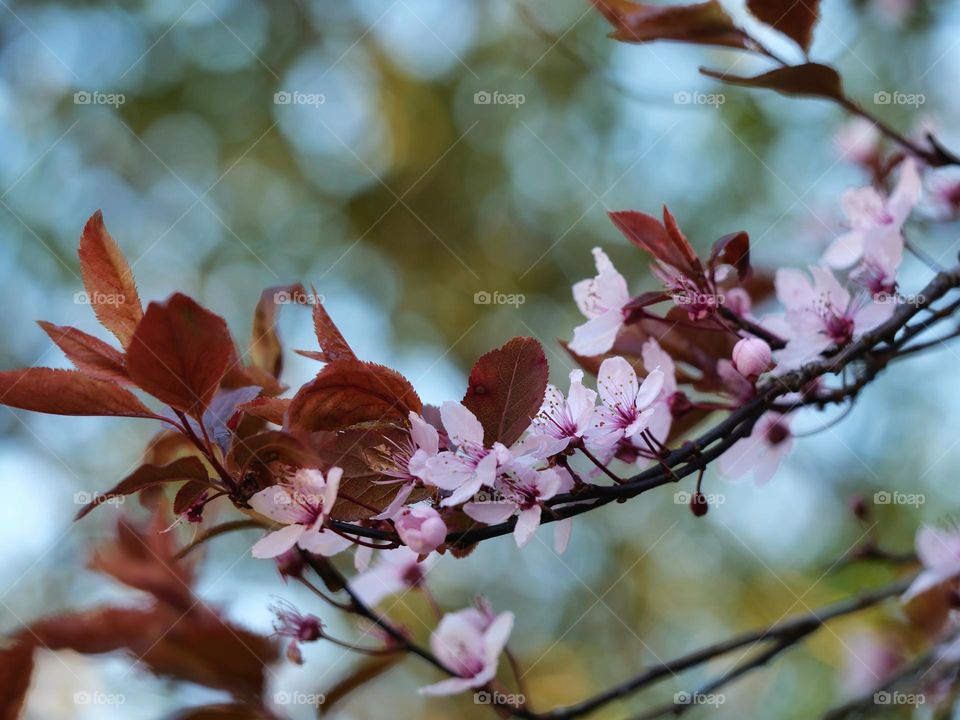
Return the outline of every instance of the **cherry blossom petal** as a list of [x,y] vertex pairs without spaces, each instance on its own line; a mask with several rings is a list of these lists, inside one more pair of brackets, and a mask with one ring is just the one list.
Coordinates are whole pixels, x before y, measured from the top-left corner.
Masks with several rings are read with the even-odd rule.
[[436,428],[429,424],[419,415],[412,411],[409,413],[410,429],[410,435],[417,448],[423,450],[426,454],[431,456],[436,454],[439,450],[439,434]]
[[542,510],[540,505],[533,505],[533,506],[520,512],[517,519],[513,534],[518,547],[524,547],[532,538],[540,524]]
[[465,483],[458,488],[448,497],[441,501],[441,506],[446,507],[452,507],[463,503],[472,498],[480,489],[483,483],[479,476],[474,476],[473,479]]
[[504,522],[512,516],[516,511],[517,507],[516,503],[504,500],[505,501],[469,502],[463,505],[463,510],[470,518],[488,525],[497,524]]
[[864,250],[864,240],[863,233],[857,230],[842,234],[831,243],[822,256],[822,261],[832,267],[838,269],[845,269],[851,267],[862,257]]
[[602,362],[598,373],[597,386],[600,397],[604,404],[611,407],[624,406],[628,403],[632,406],[637,395],[639,388],[635,370],[623,357],[617,356],[606,359]]
[[448,435],[455,446],[459,447],[465,444],[483,445],[484,432],[482,425],[472,412],[460,403],[453,401],[445,401],[440,410],[443,425]]
[[305,531],[297,544],[304,550],[327,557],[335,555],[351,546],[352,542],[347,538],[341,536],[329,530],[324,530],[317,525]]
[[292,524],[272,532],[253,545],[252,552],[253,557],[264,559],[277,557],[295,546],[307,530],[304,525]]
[[570,350],[579,355],[586,356],[594,356],[602,354],[610,350],[613,346],[624,319],[623,312],[619,309],[606,311],[592,318],[585,323],[575,328],[573,338],[569,344]]
[[554,541],[553,546],[556,554],[561,555],[564,553],[569,543],[572,532],[573,522],[573,518],[566,518],[554,522]]
[[296,523],[304,518],[304,508],[295,499],[292,488],[285,485],[275,485],[266,488],[256,493],[249,499],[248,503],[256,512],[280,523],[289,524]]

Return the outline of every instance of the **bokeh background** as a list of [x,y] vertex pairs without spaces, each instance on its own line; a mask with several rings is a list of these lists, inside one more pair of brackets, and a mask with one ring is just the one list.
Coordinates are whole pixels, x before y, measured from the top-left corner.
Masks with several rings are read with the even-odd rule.
[[[605,218],[607,209],[657,210],[666,201],[699,248],[733,229],[750,232],[757,265],[807,264],[842,227],[839,194],[867,177],[833,142],[845,118],[831,105],[720,88],[696,74],[699,64],[747,73],[763,65],[733,53],[671,45],[629,46],[608,41],[604,22],[581,0],[357,0],[353,2],[238,0],[49,3],[1,1],[0,18],[0,367],[66,364],[33,320],[43,319],[100,332],[82,299],[76,248],[82,223],[98,207],[132,263],[144,300],[184,290],[225,316],[242,339],[261,288],[296,281],[314,284],[359,355],[405,372],[428,403],[461,397],[472,360],[517,334],[537,336],[547,347],[553,380],[563,386],[570,364],[556,343],[580,323],[569,285],[592,274],[591,247],[602,244],[636,290],[650,286],[646,263]],[[548,528],[521,554],[508,537],[485,544],[465,561],[443,557],[430,584],[446,609],[464,607],[477,592],[518,616],[511,646],[525,669],[529,700],[538,709],[579,699],[637,671],[645,664],[824,603],[893,576],[878,567],[832,568],[869,528],[890,549],[908,550],[917,524],[942,520],[957,506],[957,355],[946,352],[901,365],[878,381],[843,423],[802,440],[771,485],[725,484],[708,472],[705,491],[722,496],[704,519],[695,518],[669,489],[578,519],[570,549],[561,559],[552,553]],[[0,408],[0,631],[47,613],[126,595],[119,587],[82,569],[91,543],[110,533],[112,506],[74,526],[74,493],[106,489],[135,464],[153,428],[136,421],[36,416]],[[923,105],[873,107],[884,119],[909,132],[931,124],[957,149],[960,5],[944,2],[826,0],[812,55],[840,66],[852,94],[868,104],[877,91],[922,93]],[[878,653],[889,649],[890,618],[876,614],[840,623],[727,691],[723,706],[693,710],[691,717],[740,718],[748,706],[766,718],[806,718],[869,686]],[[28,718],[160,718],[175,707],[217,699],[214,691],[165,684],[121,658],[42,654]],[[248,558],[250,535],[225,538],[210,546],[201,585],[205,597],[251,628],[269,631],[271,597],[281,596],[320,613],[341,636],[351,632],[336,616],[278,580],[271,565]],[[468,695],[448,700],[422,700],[414,689],[438,678],[411,659],[336,709],[339,718],[489,716]],[[306,667],[277,666],[272,674],[274,689],[322,692],[347,672],[354,659],[332,648],[308,647]],[[703,683],[738,659],[732,655],[609,708],[596,717],[625,717]],[[956,255],[957,227],[913,223],[917,242],[946,263]],[[287,347],[314,347],[307,310],[291,307],[280,320]],[[93,688],[126,695],[123,707],[77,707],[72,693]],[[412,595],[393,611],[419,633],[432,620]],[[314,363],[289,353],[284,379],[295,387],[317,371]],[[873,505],[874,491],[922,492],[923,504]],[[867,525],[856,522],[847,503],[859,491],[873,510]],[[930,271],[908,258],[904,287],[921,286]],[[797,417],[798,432],[816,431],[833,415]],[[483,303],[480,293],[521,296],[515,304]],[[724,94],[713,104],[684,103],[697,92]],[[315,716],[309,706],[277,708],[294,719]],[[772,46],[796,59],[796,50],[759,30]]]

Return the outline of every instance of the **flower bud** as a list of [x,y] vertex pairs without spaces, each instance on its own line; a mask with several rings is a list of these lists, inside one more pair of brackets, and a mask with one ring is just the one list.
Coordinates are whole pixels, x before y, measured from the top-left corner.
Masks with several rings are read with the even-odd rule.
[[690,504],[690,508],[693,514],[698,517],[704,516],[709,511],[709,505],[707,499],[702,492],[696,491],[691,497]]
[[424,504],[418,504],[404,509],[395,519],[394,523],[398,534],[405,545],[418,554],[425,555],[436,549],[445,539],[447,532],[447,528],[439,513],[431,506]]
[[739,373],[748,378],[755,379],[761,374],[771,368],[772,352],[770,347],[764,340],[757,338],[745,338],[737,342],[732,351],[732,361],[735,368]]

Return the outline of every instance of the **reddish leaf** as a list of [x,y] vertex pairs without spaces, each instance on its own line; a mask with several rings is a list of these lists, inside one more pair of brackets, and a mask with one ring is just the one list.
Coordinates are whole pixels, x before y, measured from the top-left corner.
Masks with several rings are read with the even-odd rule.
[[207,310],[185,295],[176,293],[164,303],[150,304],[129,345],[127,363],[130,376],[138,386],[155,397],[177,409],[199,418],[216,392],[231,359],[236,354],[225,320]]
[[190,509],[199,498],[211,488],[206,482],[190,481],[181,486],[174,497],[173,508],[174,514],[180,515]]
[[[385,456],[406,440],[406,428],[393,424],[373,424],[373,425],[336,432],[321,432],[308,434],[307,440],[313,450],[321,459],[324,467],[338,466],[343,469],[339,498],[332,512],[333,519],[351,521],[369,517],[385,509],[395,497],[400,487],[397,483],[383,483],[392,479],[383,473],[386,469]],[[416,488],[407,501],[412,503],[425,498],[431,494],[427,488]]]
[[29,688],[33,669],[33,652],[34,648],[26,644],[15,644],[8,647],[0,647],[0,720],[16,720],[20,718],[26,694]]
[[700,69],[701,73],[729,84],[752,87],[771,89],[787,95],[809,96],[847,102],[842,87],[842,81],[836,70],[828,66],[815,63],[807,63],[799,65],[779,68],[755,77],[747,77],[721,73],[704,68]]
[[656,259],[681,271],[686,276],[695,279],[702,277],[703,269],[701,262],[687,239],[679,229],[674,218],[664,205],[664,223],[645,213],[634,211],[609,212],[611,219],[618,228],[634,245],[647,252]]
[[799,44],[805,51],[809,50],[812,39],[813,29],[819,18],[819,0],[748,0],[747,5],[750,12],[761,21],[789,37]]
[[735,268],[740,279],[744,279],[750,274],[749,235],[745,232],[742,231],[726,235],[718,239],[714,244],[707,265],[713,270],[719,265],[729,265]]
[[235,703],[200,706],[182,710],[171,716],[170,720],[276,720],[276,716],[268,712],[257,704]]
[[610,37],[624,42],[643,43],[658,40],[666,40],[741,48],[749,47],[747,36],[735,24],[717,0],[687,5],[655,5],[631,2],[627,0],[593,0],[595,6],[615,28]]
[[500,348],[486,353],[475,364],[470,374],[467,392],[462,403],[474,413],[484,427],[485,441],[488,445],[498,441],[508,446],[513,444],[527,428],[542,405],[548,377],[548,365],[542,346],[535,339],[527,337],[516,337]]
[[166,465],[142,465],[119,483],[111,490],[96,497],[78,512],[75,519],[79,520],[99,505],[113,498],[129,495],[154,486],[166,483],[192,479],[203,481],[205,486],[208,476],[207,471],[202,461],[196,457],[189,456],[178,459]]
[[76,328],[65,326],[58,326],[45,321],[38,321],[39,325],[51,338],[77,368],[89,375],[116,382],[129,383],[123,354],[103,341]]
[[79,253],[81,272],[88,299],[99,321],[119,339],[122,345],[128,345],[136,327],[143,314],[141,303],[130,267],[117,245],[105,228],[101,211],[97,210],[86,224],[80,239]]
[[293,285],[272,287],[263,291],[255,310],[251,336],[250,355],[253,364],[275,377],[279,377],[282,369],[282,347],[276,326],[276,322],[279,306],[278,301],[283,298],[296,298],[305,296],[305,291],[302,285],[298,283]]
[[282,431],[268,430],[246,438],[242,443],[235,444],[228,457],[228,466],[243,475],[247,475],[253,463],[263,466],[276,462],[293,467],[319,467],[321,462],[301,434],[296,435]]
[[121,416],[160,419],[157,415],[144,405],[135,395],[114,383],[87,375],[79,371],[44,368],[28,368],[24,369],[0,372],[0,404],[22,409],[51,414],[86,416]]
[[[357,360],[356,356],[351,348],[329,315],[321,302],[315,301],[312,312],[315,332],[321,349],[320,351],[296,351],[302,355],[323,362],[331,362],[337,360]],[[318,298],[315,288],[313,298]]]
[[290,399],[282,398],[261,397],[237,407],[237,409],[243,412],[271,423],[282,426],[284,422],[285,415],[290,405]]
[[314,380],[303,386],[292,400],[287,413],[288,429],[312,431],[343,429],[364,422],[396,421],[405,422],[410,411],[421,412],[422,403],[408,380],[395,371],[378,364],[342,359],[328,363]]

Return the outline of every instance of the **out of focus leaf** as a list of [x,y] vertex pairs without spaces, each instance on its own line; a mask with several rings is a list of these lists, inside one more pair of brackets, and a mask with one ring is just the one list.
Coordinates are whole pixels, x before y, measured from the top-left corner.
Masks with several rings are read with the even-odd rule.
[[26,694],[29,688],[33,669],[33,647],[25,644],[12,644],[7,647],[0,644],[0,720],[16,720],[20,718]]
[[485,441],[488,445],[498,441],[508,446],[513,444],[529,426],[531,420],[539,411],[543,401],[548,377],[548,364],[542,347],[538,341],[529,337],[518,337],[512,339],[500,348],[489,352],[478,359],[470,373],[467,391],[462,403],[478,418],[484,429]]
[[703,68],[699,69],[703,74],[729,84],[750,87],[772,89],[784,94],[789,95],[817,97],[846,102],[843,90],[841,77],[832,67],[816,63],[806,63],[799,65],[782,67],[754,77],[748,77],[719,72]]
[[326,715],[332,711],[334,707],[349,695],[387,672],[404,659],[405,653],[399,652],[394,654],[373,656],[364,659],[355,669],[329,689],[323,693],[324,701],[319,710],[321,715]]
[[124,355],[103,341],[76,328],[65,326],[59,326],[43,321],[38,321],[41,327],[57,345],[76,368],[92,376],[116,382],[130,382],[125,366]]
[[[117,497],[129,495],[151,487],[165,483],[192,479],[206,481],[208,475],[207,470],[202,461],[196,457],[191,456],[178,459],[166,465],[142,465],[110,490],[98,495],[80,510],[76,515],[76,519],[82,518],[97,506]],[[203,487],[207,486],[207,482],[202,482]]]
[[80,371],[43,368],[29,368],[0,372],[0,404],[22,409],[51,414],[85,416],[120,416],[158,419],[157,415],[144,405],[136,396],[113,382],[89,376]]
[[79,249],[81,272],[88,300],[101,324],[115,335],[124,346],[128,345],[143,314],[141,303],[131,269],[116,243],[105,228],[102,213],[98,210],[89,219],[82,232]]
[[748,0],[747,5],[749,10],[756,18],[791,38],[806,51],[809,49],[812,39],[813,30],[819,18],[819,0]]
[[283,297],[294,298],[305,296],[305,291],[302,285],[298,283],[292,285],[267,288],[262,293],[255,310],[251,334],[250,355],[253,364],[276,377],[280,376],[282,368],[282,347],[276,326],[276,320],[279,308],[278,299]]
[[719,265],[730,265],[736,269],[738,277],[742,280],[746,278],[750,271],[749,235],[745,232],[741,231],[723,236],[714,242],[708,262],[709,267],[714,268]]
[[749,47],[748,38],[716,0],[688,5],[659,5],[632,2],[628,0],[594,0],[594,5],[615,28],[610,37],[624,42],[641,43],[659,40],[677,41],[698,44],[743,48]]
[[309,431],[337,430],[367,422],[406,421],[410,411],[421,412],[422,403],[408,380],[399,373],[382,365],[354,360],[335,360],[326,365],[316,378],[302,387],[292,400],[287,415],[287,429]]
[[274,424],[282,426],[284,423],[285,416],[290,404],[290,399],[261,397],[247,403],[238,406],[238,409],[248,414]]
[[151,303],[131,339],[127,355],[127,363],[130,376],[139,387],[164,402],[199,419],[217,390],[235,350],[225,321],[182,293],[176,293],[163,303]]

